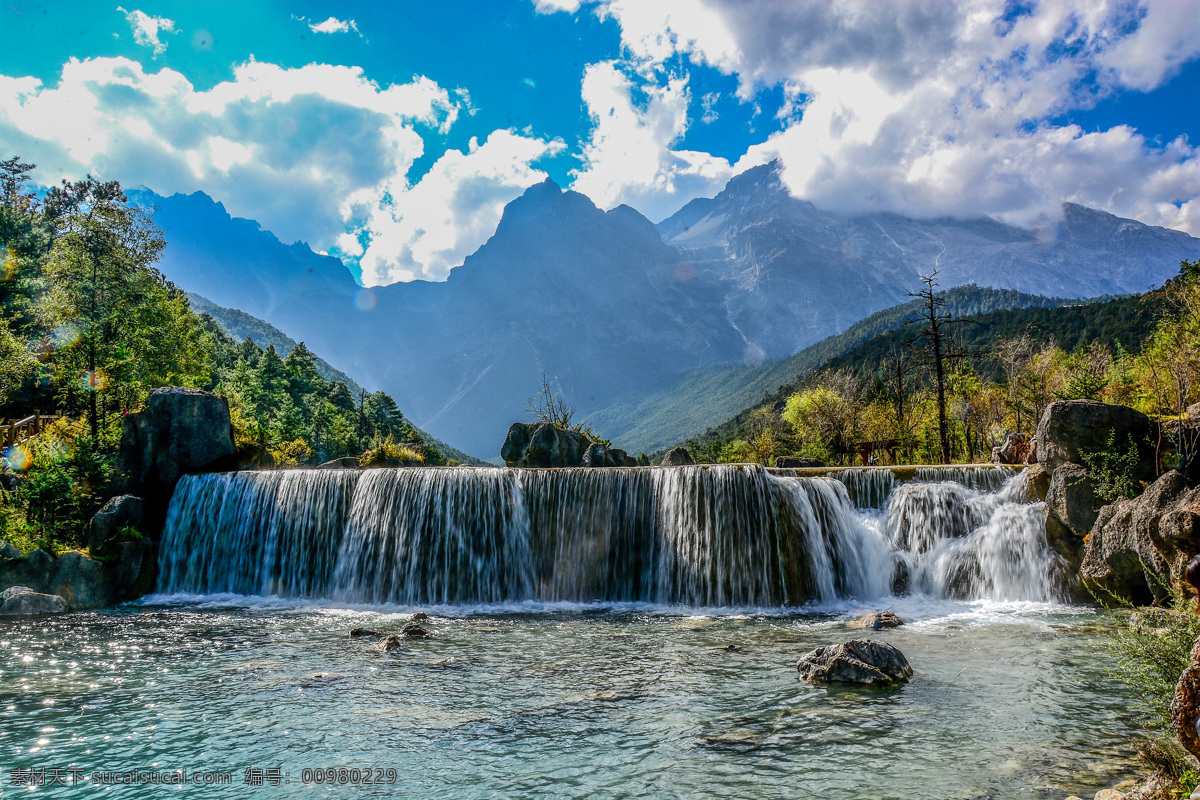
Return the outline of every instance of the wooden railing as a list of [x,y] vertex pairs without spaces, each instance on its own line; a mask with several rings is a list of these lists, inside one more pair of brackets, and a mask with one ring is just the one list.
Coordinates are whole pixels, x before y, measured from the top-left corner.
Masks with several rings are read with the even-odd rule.
[[61,415],[50,415],[34,414],[24,418],[7,423],[0,422],[0,443],[7,447],[20,443],[42,432],[49,422],[60,419]]

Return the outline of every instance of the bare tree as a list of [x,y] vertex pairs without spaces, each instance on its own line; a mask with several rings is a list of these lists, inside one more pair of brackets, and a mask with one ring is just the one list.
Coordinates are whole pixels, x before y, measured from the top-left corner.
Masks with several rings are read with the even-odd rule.
[[948,462],[950,458],[949,427],[946,406],[946,381],[947,361],[963,356],[955,347],[950,334],[956,321],[944,308],[946,301],[935,292],[937,269],[929,275],[920,277],[926,288],[907,294],[922,301],[922,306],[918,316],[908,321],[921,323],[923,327],[920,335],[924,342],[922,348],[931,362],[934,373],[939,423],[939,441],[942,463]]

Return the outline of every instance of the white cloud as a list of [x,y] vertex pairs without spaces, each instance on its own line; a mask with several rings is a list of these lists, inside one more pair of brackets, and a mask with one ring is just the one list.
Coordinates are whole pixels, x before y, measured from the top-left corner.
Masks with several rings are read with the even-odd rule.
[[306,240],[318,247],[330,245],[345,231],[347,198],[362,192],[379,194],[424,153],[424,142],[414,127],[417,123],[445,129],[456,117],[457,107],[447,92],[423,76],[405,84],[381,87],[368,80],[358,68],[314,64],[294,69],[252,61],[236,67],[233,79],[201,92],[174,70],[148,72],[139,63],[120,57],[67,62],[57,84],[48,86],[35,79],[0,76],[0,140],[40,168],[37,177],[45,183],[92,174],[121,180],[125,186],[144,185],[161,194],[202,190],[223,201],[232,214],[254,218],[285,241]]
[[581,0],[534,0],[536,12],[540,14],[550,14],[558,12],[575,13],[579,8],[581,4]]
[[473,137],[467,153],[449,149],[414,187],[396,186],[388,201],[376,202],[363,226],[371,233],[371,241],[360,261],[364,285],[378,285],[417,279],[442,280],[495,231],[505,205],[547,175],[529,166],[538,159],[561,151],[565,145],[559,141],[548,142],[503,130],[494,131],[481,146]]
[[159,38],[159,32],[168,33],[174,32],[174,22],[168,18],[151,16],[139,10],[127,11],[121,7],[116,8],[124,15],[131,28],[136,43],[153,49],[154,57],[166,51],[167,44]]
[[753,149],[734,167],[737,171],[779,156],[791,191],[820,205],[847,210],[885,209],[907,214],[993,214],[1018,222],[1055,211],[1064,199],[1200,234],[1200,154],[1182,138],[1161,148],[1123,126],[1092,133],[1049,122],[1057,115],[1118,90],[1153,90],[1200,52],[1200,17],[1192,4],[1165,0],[1043,0],[1022,11],[1003,0],[919,0],[773,3],[738,0],[605,0],[599,13],[616,18],[633,59],[655,66],[678,54],[738,77],[741,97],[748,100],[762,86],[783,86],[785,129]]
[[320,23],[307,23],[310,30],[316,33],[346,33],[353,29],[357,34],[358,30],[355,20],[351,19],[347,20],[340,20],[332,16]]
[[685,78],[669,78],[664,86],[649,85],[644,87],[648,98],[644,108],[636,107],[632,97],[632,82],[612,61],[588,66],[583,79],[582,96],[595,126],[583,150],[584,167],[576,172],[572,188],[586,195],[601,207],[608,208],[624,203],[634,207],[653,220],[662,219],[675,211],[691,198],[719,191],[733,174],[728,161],[702,152],[670,149],[687,131],[689,95]]

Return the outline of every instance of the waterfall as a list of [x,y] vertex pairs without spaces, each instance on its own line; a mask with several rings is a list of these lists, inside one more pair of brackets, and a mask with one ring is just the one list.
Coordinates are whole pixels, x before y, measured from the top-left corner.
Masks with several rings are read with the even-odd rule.
[[551,470],[488,468],[254,471],[184,477],[170,504],[159,557],[159,591],[329,598],[340,602],[405,605],[502,603],[526,601],[639,602],[700,607],[780,606],[848,598],[881,598],[906,589],[939,597],[1051,600],[1058,577],[1055,556],[1045,545],[1044,505],[1028,503],[1026,480],[1006,470],[939,470],[899,477],[886,470],[844,470],[828,477],[801,477],[748,464],[691,467]]

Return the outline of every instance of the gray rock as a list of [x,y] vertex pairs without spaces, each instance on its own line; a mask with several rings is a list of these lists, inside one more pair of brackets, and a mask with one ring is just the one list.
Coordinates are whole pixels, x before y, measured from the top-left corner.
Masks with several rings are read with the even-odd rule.
[[547,422],[533,423],[513,423],[500,452],[507,466],[518,467],[577,467],[582,465],[584,454],[592,443],[581,433],[560,429]]
[[802,468],[822,468],[828,466],[818,459],[798,457],[788,457],[780,456],[775,459],[774,466],[777,468],[797,469]]
[[143,411],[126,415],[118,457],[118,471],[127,492],[147,498],[168,499],[178,479],[184,474],[234,468],[237,462],[228,405],[224,398],[196,389],[165,387],[152,391]]
[[428,614],[422,611],[418,611],[410,615],[409,619],[414,622],[428,619]]
[[0,559],[14,559],[22,556],[22,551],[18,548],[8,542],[0,542]]
[[894,612],[890,611],[874,612],[870,613],[860,618],[853,623],[853,627],[858,627],[876,630],[901,626],[905,623]]
[[1155,468],[1155,453],[1151,442],[1152,426],[1147,416],[1131,408],[1089,400],[1070,400],[1051,403],[1044,411],[1033,440],[1037,461],[1052,472],[1064,463],[1085,464],[1083,454],[1103,450],[1112,434],[1118,447],[1127,447],[1130,442],[1138,445],[1143,480],[1153,479]]
[[1049,486],[1045,496],[1048,514],[1054,518],[1077,536],[1081,538],[1087,535],[1097,520],[1100,508],[1105,504],[1095,496],[1093,482],[1089,477],[1086,469],[1076,464],[1061,464],[1051,473]]
[[1190,486],[1183,473],[1173,470],[1164,474],[1135,499],[1123,498],[1102,508],[1095,524],[1089,533],[1079,576],[1123,598],[1142,603],[1166,596],[1164,584],[1182,585],[1184,568],[1193,555],[1200,551],[1200,487]]
[[366,637],[380,638],[383,635],[373,630],[362,628],[352,628],[349,632],[348,636],[351,638]]
[[588,446],[583,455],[581,462],[581,467],[603,467],[614,466],[613,460],[609,455],[605,446],[599,443],[593,443]]
[[403,649],[403,640],[401,636],[393,634],[380,638],[376,645],[381,650],[386,653],[397,651]]
[[111,578],[105,564],[77,552],[68,552],[57,557],[49,580],[51,592],[64,596],[71,607],[78,609],[95,608],[108,604],[114,593]]
[[25,586],[13,586],[0,593],[0,615],[8,616],[21,615],[30,615],[65,612],[68,607],[67,600],[61,596],[36,592]]
[[884,642],[870,639],[854,639],[841,644],[817,648],[801,657],[797,663],[797,668],[801,678],[814,684],[845,683],[875,686],[886,686],[907,681],[914,672],[903,655],[896,647]]
[[687,449],[683,447],[675,447],[668,451],[661,462],[661,466],[686,466],[693,465],[695,462]]
[[116,545],[123,528],[132,528],[141,532],[144,525],[144,502],[142,498],[131,495],[120,495],[110,499],[93,517],[90,523],[88,543],[90,553],[95,557],[104,554],[110,545]]
[[330,460],[319,465],[316,469],[356,469],[360,466],[357,458],[353,457],[343,457]]
[[433,636],[432,632],[425,628],[415,622],[409,622],[402,627],[400,637],[405,638],[427,638]]

